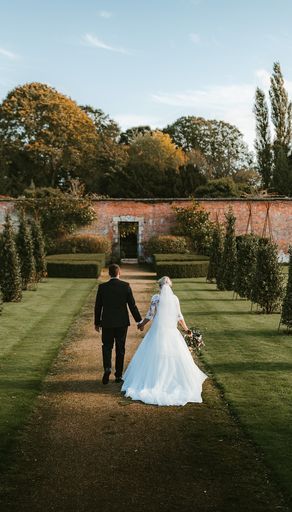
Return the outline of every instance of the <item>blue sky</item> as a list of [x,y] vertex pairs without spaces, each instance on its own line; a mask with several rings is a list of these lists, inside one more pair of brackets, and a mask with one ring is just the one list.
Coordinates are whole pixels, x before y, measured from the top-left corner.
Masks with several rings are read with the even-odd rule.
[[140,124],[149,124],[153,127],[162,127],[183,115],[193,115],[226,120],[238,126],[251,147],[254,137],[253,100],[256,84],[267,90],[273,61],[280,60],[288,89],[292,98],[292,33],[291,29],[292,11],[292,0],[57,0],[8,0],[1,2],[0,37],[0,99],[16,86],[33,80],[48,83],[78,102],[100,108],[118,121],[122,128]]

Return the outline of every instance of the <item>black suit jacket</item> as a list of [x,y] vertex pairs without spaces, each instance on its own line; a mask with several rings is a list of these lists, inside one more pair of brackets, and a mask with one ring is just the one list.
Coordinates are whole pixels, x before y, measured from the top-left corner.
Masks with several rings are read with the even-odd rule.
[[106,328],[125,327],[130,325],[128,306],[136,322],[140,322],[142,319],[135,302],[130,285],[126,282],[116,278],[113,278],[106,282],[99,285],[96,298],[95,309],[95,326],[101,326]]

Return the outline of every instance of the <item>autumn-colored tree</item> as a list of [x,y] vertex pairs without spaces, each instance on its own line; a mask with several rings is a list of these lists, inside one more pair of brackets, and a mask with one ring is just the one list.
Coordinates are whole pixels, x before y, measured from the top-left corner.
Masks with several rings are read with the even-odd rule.
[[185,155],[181,148],[177,148],[168,134],[165,134],[160,131],[156,131],[152,132],[148,132],[137,136],[129,147],[129,165],[132,167],[150,167],[155,168],[157,172],[163,172],[167,169],[171,168],[177,170],[185,163]]
[[[45,84],[34,82],[16,88],[11,91],[1,105],[0,110],[0,144],[7,160],[11,160],[9,168],[9,175],[14,173],[14,161],[17,157],[20,166],[24,173],[27,173],[25,186],[29,186],[32,178],[37,186],[56,186],[64,183],[68,178],[76,176],[81,178],[88,170],[92,171],[95,166],[97,135],[93,121],[78,106],[74,101]],[[26,169],[22,162],[23,157],[30,162]]]

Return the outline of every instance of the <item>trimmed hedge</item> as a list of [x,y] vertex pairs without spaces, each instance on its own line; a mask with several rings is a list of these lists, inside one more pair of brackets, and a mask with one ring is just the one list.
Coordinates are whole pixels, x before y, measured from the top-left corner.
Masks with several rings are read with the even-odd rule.
[[78,261],[73,262],[65,261],[49,261],[47,264],[48,277],[76,278],[99,278],[102,268],[102,266],[98,263],[94,263]]
[[91,253],[103,253],[107,255],[111,254],[111,243],[108,238],[104,236],[88,235],[83,235],[76,235],[60,240],[56,240],[49,250],[50,254]]
[[164,262],[171,261],[209,261],[209,257],[207,256],[200,255],[196,254],[164,254],[158,253],[160,254],[154,254],[153,256],[156,263],[166,261]]
[[61,254],[51,255],[46,258],[47,262],[58,262],[60,261],[71,262],[98,263],[101,267],[105,267],[105,254],[99,253],[87,253],[83,254],[79,253],[77,254]]
[[172,278],[206,277],[207,276],[209,261],[186,261],[182,262],[176,261],[165,261],[163,262],[156,262],[156,269],[157,277],[159,278],[166,275]]
[[165,254],[174,253],[176,254],[181,253],[187,253],[190,251],[191,243],[189,238],[185,236],[161,235],[151,237],[144,245],[145,253],[151,256],[156,253],[161,253]]

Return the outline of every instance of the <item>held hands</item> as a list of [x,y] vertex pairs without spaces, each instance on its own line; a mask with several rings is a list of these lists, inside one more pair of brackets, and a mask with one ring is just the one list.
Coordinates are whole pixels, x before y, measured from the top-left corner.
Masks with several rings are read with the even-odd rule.
[[138,331],[139,329],[142,333],[144,329],[144,321],[142,321],[138,323],[137,325]]
[[95,329],[99,334],[100,330],[100,326],[95,326]]

